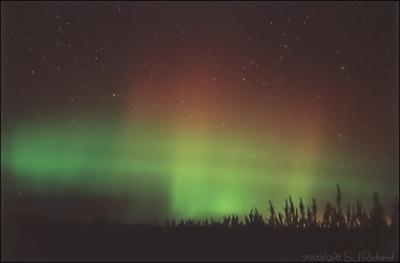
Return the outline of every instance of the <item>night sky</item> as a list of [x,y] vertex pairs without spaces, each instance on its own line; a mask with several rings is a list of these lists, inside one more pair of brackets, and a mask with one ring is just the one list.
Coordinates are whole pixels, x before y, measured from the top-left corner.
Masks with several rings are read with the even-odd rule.
[[1,169],[8,211],[32,212],[54,216],[88,219],[98,216],[128,221],[152,221],[170,217],[216,217],[231,213],[246,213],[255,206],[265,213],[268,199],[281,206],[289,193],[297,201],[301,195],[307,203],[314,197],[321,203],[334,199],[336,183],[340,183],[346,200],[370,202],[372,193],[377,190],[387,205],[399,194],[395,187],[398,174],[395,136],[398,117],[398,89],[395,85],[395,32],[399,32],[395,20],[395,8],[393,2],[267,3],[257,2],[157,3],[110,2],[38,3],[9,2],[2,5],[2,93],[1,99],[2,141]]

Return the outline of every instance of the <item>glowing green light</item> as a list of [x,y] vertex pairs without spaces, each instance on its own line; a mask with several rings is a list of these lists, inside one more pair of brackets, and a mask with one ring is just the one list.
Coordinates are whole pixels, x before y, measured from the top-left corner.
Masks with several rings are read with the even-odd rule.
[[55,191],[72,188],[87,192],[114,194],[126,193],[145,202],[159,191],[165,191],[170,199],[162,200],[168,206],[169,216],[198,218],[236,213],[244,214],[254,207],[264,209],[268,199],[280,206],[290,193],[296,201],[301,195],[307,203],[317,194],[319,199],[331,199],[334,194],[334,187],[338,182],[349,189],[349,196],[367,198],[372,191],[389,189],[386,184],[359,179],[356,174],[367,173],[367,169],[356,161],[351,171],[341,174],[329,169],[331,163],[335,163],[340,157],[296,151],[290,146],[277,145],[269,141],[260,142],[241,135],[229,136],[222,134],[206,134],[185,130],[178,134],[173,134],[161,131],[149,134],[145,130],[119,125],[109,125],[96,123],[92,125],[71,125],[37,124],[14,131],[7,137],[2,156],[2,168],[7,170],[19,181],[30,186],[32,191],[48,185]]

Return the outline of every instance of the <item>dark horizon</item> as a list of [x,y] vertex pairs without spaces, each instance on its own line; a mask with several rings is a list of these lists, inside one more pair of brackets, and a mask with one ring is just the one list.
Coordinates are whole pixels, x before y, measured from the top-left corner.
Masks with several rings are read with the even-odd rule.
[[31,214],[13,214],[7,216],[5,238],[8,242],[5,246],[2,242],[2,259],[30,261],[35,259],[70,260],[91,260],[95,259],[103,261],[134,261],[142,259],[159,261],[182,260],[244,260],[270,261],[277,258],[282,261],[300,260],[305,261],[359,261],[368,261],[373,259],[381,261],[391,261],[398,260],[398,221],[399,217],[398,202],[388,214],[380,201],[378,194],[374,194],[372,209],[368,211],[358,202],[345,208],[343,203],[341,190],[337,185],[335,202],[326,204],[322,212],[322,219],[318,219],[318,209],[315,199],[310,206],[304,204],[302,200],[296,206],[290,197],[285,200],[284,212],[279,212],[270,201],[268,205],[269,217],[264,217],[257,209],[253,209],[242,219],[236,215],[225,216],[220,220],[211,219],[199,220],[168,220],[161,224],[127,224],[98,217],[90,222],[61,219],[54,219]]
[[1,164],[1,261],[172,261],[300,261],[398,261],[399,224],[399,4],[393,1],[321,2],[218,2],[105,1],[53,2],[2,1]]

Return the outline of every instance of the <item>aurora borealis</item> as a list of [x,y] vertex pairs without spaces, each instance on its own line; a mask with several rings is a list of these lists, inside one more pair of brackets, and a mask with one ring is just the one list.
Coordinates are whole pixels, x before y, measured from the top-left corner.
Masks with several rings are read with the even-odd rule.
[[254,206],[265,212],[268,199],[280,205],[288,195],[310,202],[314,196],[322,203],[333,198],[336,184],[340,184],[347,199],[369,201],[372,193],[377,190],[388,205],[398,193],[397,184],[398,172],[396,147],[398,110],[398,89],[395,85],[394,40],[395,22],[393,4],[339,3],[324,5],[217,3],[85,3],[75,5],[47,4],[7,4],[5,12],[6,78],[2,87],[2,176],[10,210],[38,211],[46,214],[87,219],[100,215],[116,219],[152,221],[168,218],[193,218],[216,217],[233,213],[245,214]]

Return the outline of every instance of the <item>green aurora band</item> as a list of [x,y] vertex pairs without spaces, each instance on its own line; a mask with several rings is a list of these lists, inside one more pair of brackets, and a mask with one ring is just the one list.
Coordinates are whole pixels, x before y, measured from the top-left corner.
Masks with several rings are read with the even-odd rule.
[[245,214],[254,206],[263,211],[268,200],[272,200],[279,207],[287,196],[291,195],[296,201],[300,196],[308,203],[315,196],[319,201],[332,200],[335,194],[335,184],[340,183],[347,198],[357,198],[368,201],[372,191],[378,191],[385,198],[392,199],[391,186],[381,181],[373,180],[373,174],[380,171],[364,165],[368,161],[351,158],[352,167],[337,168],[337,164],[351,157],[340,154],[308,154],[294,148],[290,145],[278,145],[271,141],[264,140],[258,141],[245,134],[232,136],[220,133],[204,134],[186,130],[180,133],[160,130],[149,134],[143,129],[129,126],[118,123],[112,124],[96,122],[85,124],[56,125],[52,122],[42,122],[9,131],[2,149],[2,169],[22,184],[27,185],[33,193],[45,188],[55,192],[71,189],[93,194],[128,195],[145,203],[150,199],[159,198],[157,193],[164,193],[168,200],[159,200],[169,208],[166,217],[191,218],[217,217],[232,213]]

